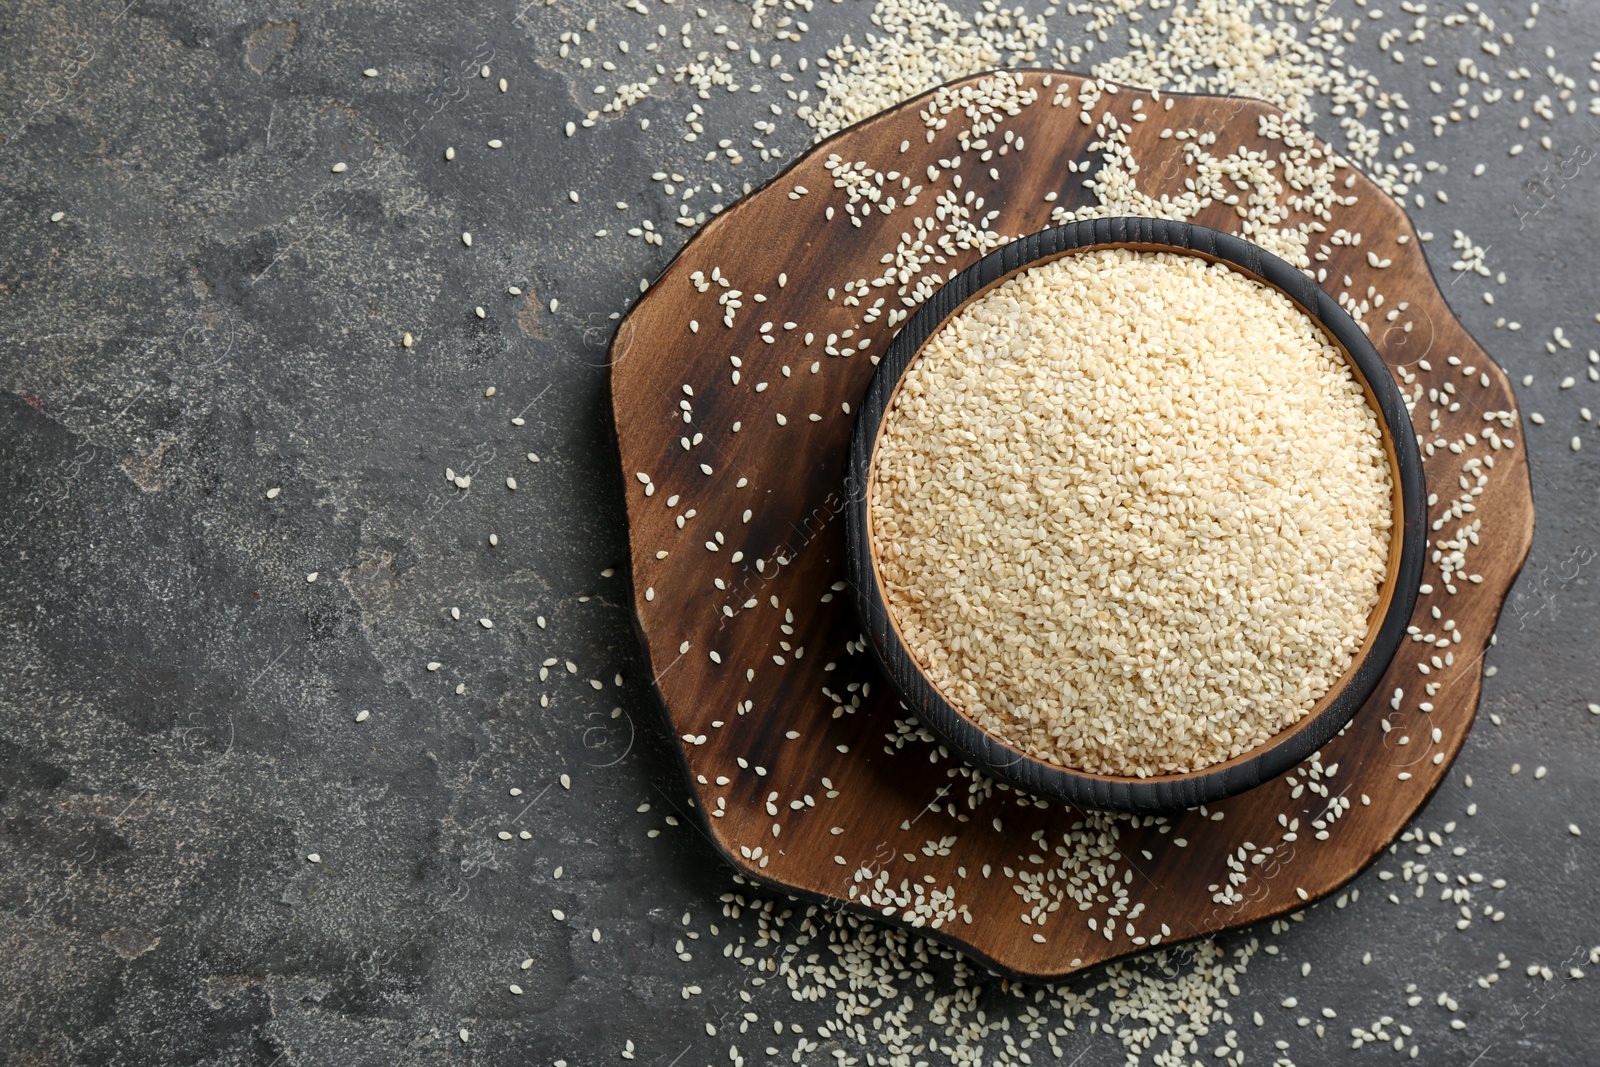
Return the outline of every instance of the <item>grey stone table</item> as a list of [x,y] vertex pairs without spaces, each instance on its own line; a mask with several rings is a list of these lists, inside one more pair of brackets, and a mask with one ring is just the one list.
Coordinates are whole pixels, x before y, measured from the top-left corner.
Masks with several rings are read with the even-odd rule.
[[[693,229],[671,223],[687,190],[690,219],[770,176],[813,138],[786,92],[815,86],[795,62],[875,30],[870,3],[771,4],[758,32],[747,4],[503,0],[309,4],[12,0],[0,7],[0,1042],[0,1064],[503,1064],[682,1063],[791,1062],[797,1026],[818,1044],[807,1064],[866,1062],[862,1043],[825,1025],[837,1009],[749,983],[758,918],[722,915],[731,877],[686,820],[665,819],[684,795],[629,622],[620,483],[608,424],[605,355],[612,323]],[[1459,864],[1509,884],[1473,897],[1504,914],[1456,931],[1456,904],[1429,896],[1392,906],[1375,867],[1349,907],[1319,906],[1269,937],[1280,954],[1256,956],[1229,1006],[1249,1062],[1333,1063],[1405,1054],[1351,1046],[1351,1026],[1410,1025],[1428,1063],[1593,1063],[1600,1055],[1597,789],[1600,703],[1600,435],[1578,409],[1600,407],[1584,354],[1600,344],[1594,276],[1600,244],[1600,119],[1588,111],[1600,14],[1584,3],[1553,3],[1526,29],[1527,5],[1484,4],[1496,30],[1437,24],[1404,64],[1379,51],[1386,29],[1409,33],[1415,13],[1336,0],[1322,5],[1360,28],[1346,55],[1407,95],[1417,159],[1442,162],[1415,214],[1453,305],[1548,422],[1527,428],[1538,504],[1538,542],[1501,625],[1479,722],[1454,772],[1415,825],[1467,850]],[[666,76],[627,111],[580,126],[638,66],[614,42],[662,40],[681,64],[680,23],[743,72],[758,47],[767,93],[696,92]],[[1467,54],[1486,70],[1529,69],[1524,101],[1500,100],[1435,140],[1424,116],[1450,111]],[[1063,1063],[1123,1063],[1119,1037],[1083,1026],[1059,1039]],[[1487,250],[1488,276],[1452,270],[1456,229]],[[1072,48],[1088,16],[1060,11],[1049,32]],[[1336,1013],[1322,1039],[1294,1017],[1325,1006]],[[951,962],[934,961],[931,989],[951,988]],[[662,241],[627,235],[649,217]],[[1570,74],[1575,113],[1558,94]]]

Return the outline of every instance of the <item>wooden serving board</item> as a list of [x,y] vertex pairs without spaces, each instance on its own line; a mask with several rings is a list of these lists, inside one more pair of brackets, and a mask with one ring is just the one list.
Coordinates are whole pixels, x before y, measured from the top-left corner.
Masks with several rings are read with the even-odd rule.
[[[1375,185],[1264,102],[1103,87],[1066,72],[1021,71],[975,76],[910,101],[829,139],[701,229],[621,324],[612,348],[612,401],[627,487],[635,613],[657,687],[676,735],[709,836],[737,869],[758,881],[917,927],[1009,972],[1054,977],[1121,955],[1290,912],[1346,883],[1395,837],[1444,776],[1476,713],[1483,657],[1502,603],[1532,541],[1533,501],[1513,395],[1504,374],[1450,314],[1404,211]],[[1375,696],[1344,732],[1291,774],[1219,805],[1157,818],[1084,813],[1020,794],[953,759],[899,704],[865,646],[845,580],[842,476],[855,409],[896,326],[938,284],[1004,240],[1045,228],[1100,200],[1087,183],[1138,195],[1143,212],[1116,206],[1101,214],[1163,214],[1246,236],[1281,254],[1309,231],[1302,264],[1362,320],[1411,403],[1431,493],[1429,550],[1414,626]]]

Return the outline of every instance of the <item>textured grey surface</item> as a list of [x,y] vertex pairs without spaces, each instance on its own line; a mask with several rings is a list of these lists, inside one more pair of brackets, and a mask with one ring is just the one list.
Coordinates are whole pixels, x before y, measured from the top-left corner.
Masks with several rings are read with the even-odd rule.
[[[600,39],[647,32],[657,20],[598,3],[85,3],[68,6],[13,0],[0,6],[0,627],[0,1062],[7,1064],[611,1063],[631,1039],[640,1063],[728,1063],[749,973],[720,948],[756,925],[717,915],[729,877],[690,827],[661,821],[683,795],[628,621],[624,533],[602,365],[612,321],[689,232],[669,225],[661,249],[619,235],[642,211],[663,224],[675,210],[649,173],[669,169],[732,196],[810,141],[791,113],[736,167],[680,140],[692,93],[666,83],[628,116],[566,138],[561,125],[582,118],[595,76],[556,56],[556,35],[598,16]],[[1600,12],[1554,2],[1518,43],[1536,96],[1548,61],[1578,77],[1579,113],[1519,132],[1509,103],[1434,143],[1417,121],[1418,159],[1439,158],[1450,199],[1415,211],[1454,307],[1550,421],[1528,433],[1539,512],[1536,547],[1503,621],[1478,727],[1419,827],[1458,822],[1448,867],[1510,881],[1489,898],[1506,918],[1455,930],[1456,907],[1431,895],[1393,907],[1372,870],[1349,908],[1315,907],[1256,959],[1232,1004],[1249,1062],[1270,1062],[1279,1037],[1299,1064],[1395,1056],[1381,1048],[1350,1051],[1349,1028],[1390,1015],[1416,1029],[1428,1063],[1590,1063],[1600,1056],[1600,968],[1575,981],[1564,970],[1599,942],[1596,797],[1600,688],[1600,436],[1577,408],[1600,406],[1583,354],[1600,343],[1593,275],[1600,241],[1599,120],[1585,114]],[[867,3],[817,4],[800,55],[869,29]],[[706,103],[708,137],[747,138],[768,100],[720,93]],[[1508,279],[1451,278],[1450,231],[1466,229]],[[1063,1043],[1069,1063],[1122,1063],[1122,1042],[1081,1028]],[[758,1014],[814,1028],[835,1010],[768,990]],[[1379,71],[1429,114],[1428,73],[1414,63]],[[750,40],[748,7],[705,0],[711,18]],[[1325,1005],[1339,1012],[1320,1040],[1292,1017]],[[830,1065],[857,1045],[829,1039],[805,1062]],[[1513,962],[1493,990],[1474,985],[1502,952]],[[1457,997],[1466,1030],[1450,1030],[1438,993]],[[688,928],[702,934],[684,963],[674,945]],[[473,474],[470,492],[445,482],[445,467]],[[546,656],[577,666],[538,682]],[[1463,33],[1438,73],[1477,44]],[[1366,30],[1353,52],[1383,63]],[[1485,6],[1514,29],[1526,11]],[[1576,347],[1545,351],[1558,324]]]

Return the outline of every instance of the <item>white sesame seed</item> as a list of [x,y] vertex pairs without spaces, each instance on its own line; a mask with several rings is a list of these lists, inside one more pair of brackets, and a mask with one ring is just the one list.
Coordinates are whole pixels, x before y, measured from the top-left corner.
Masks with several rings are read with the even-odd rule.
[[[1095,773],[1151,775],[1199,769],[1259,746],[1283,728],[1281,701],[1302,716],[1341,676],[1363,638],[1386,571],[1391,508],[1390,474],[1374,414],[1343,356],[1283,295],[1225,267],[1188,256],[1108,250],[1068,256],[1010,279],[969,304],[926,343],[905,374],[876,446],[870,519],[887,601],[909,649],[947,699],[993,732],[1032,755]],[[1186,578],[1168,589],[1181,565],[1165,545],[1187,537],[1189,518],[1169,519],[1164,484],[1193,485],[1217,477],[1217,492],[1256,511],[1323,500],[1318,521],[1293,541],[1273,542],[1266,561],[1205,563],[1210,582],[1219,567],[1244,573],[1327,572],[1321,553],[1337,555],[1346,583],[1318,583],[1321,599],[1283,611],[1275,583],[1236,588],[1225,641],[1273,651],[1248,668],[1228,660],[1229,685],[1275,693],[1270,712],[1253,715],[1208,688],[1182,683],[1157,701],[1132,649],[1153,645],[1172,652],[1197,678],[1218,661],[1215,651],[1196,646]],[[1096,511],[1065,519],[1089,558],[1155,559],[1133,582],[1141,596],[1131,603],[1115,588],[1105,609],[1095,609],[1098,584],[1051,538],[1036,539],[1034,472],[1020,483],[988,458],[1003,438],[1007,454],[1058,453],[1054,440],[1105,441],[1106,459],[1083,446],[1049,476],[1059,499],[1129,493],[1143,529],[1176,528],[1150,546],[1127,535],[1109,541]],[[1193,457],[1135,468],[1136,489],[1123,489],[1112,456],[1142,452],[1165,432],[1143,416],[1151,409],[1217,410],[1240,395],[1226,383],[1271,369],[1273,397],[1266,408],[1228,409],[1230,454],[1212,476]],[[1164,349],[1127,351],[1118,323],[1188,321],[1200,305],[1211,319],[1224,307],[1237,317],[1206,348],[1205,372],[1187,377],[1172,367]],[[1238,498],[1227,466],[1250,454],[1293,465],[1293,495]],[[1065,633],[1064,647],[1100,650],[1068,660],[1016,635],[1064,626],[1050,599],[1039,600],[1036,589],[1051,589],[1092,620],[1092,634]],[[1286,403],[1319,428],[1272,442]],[[1028,362],[974,356],[975,350],[1006,353],[1024,328],[1029,349],[1047,356]],[[1044,566],[1019,568],[1012,545],[1036,545]],[[1317,638],[1291,646],[1277,634],[1307,624]],[[1115,443],[1117,426],[1137,426],[1138,442]],[[996,607],[1038,602],[1050,621],[1018,609]],[[945,501],[952,495],[982,503],[953,511]],[[1339,627],[1334,658],[1327,659],[1328,627]],[[1157,346],[1203,343],[1186,332]],[[1112,408],[1107,397],[1127,398],[1127,408]],[[1019,413],[1037,412],[1036,432]],[[1226,743],[1195,741],[1216,732]]]

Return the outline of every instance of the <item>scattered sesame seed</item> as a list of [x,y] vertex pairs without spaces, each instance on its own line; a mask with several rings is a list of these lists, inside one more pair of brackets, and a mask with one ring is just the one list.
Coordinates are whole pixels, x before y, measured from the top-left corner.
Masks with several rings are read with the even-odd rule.
[[[869,43],[856,45],[863,58],[870,57],[874,61],[881,57],[893,57],[895,62],[882,64],[882,69],[895,71],[891,77],[872,73],[875,69],[871,63],[858,63],[853,61],[847,65],[842,63],[835,67],[825,69],[820,67],[818,73],[828,85],[820,88],[821,102],[800,108],[799,115],[820,135],[847,124],[866,117],[887,104],[893,103],[925,88],[930,88],[937,83],[967,72],[972,68],[962,64],[970,64],[973,60],[966,58],[964,54],[938,48],[929,50],[921,39],[913,40],[902,31],[897,29],[873,40]],[[1263,69],[1272,68],[1270,74],[1257,74],[1252,67],[1241,67],[1238,76],[1242,79],[1267,77],[1273,80],[1267,83],[1259,83],[1246,80],[1239,87],[1239,91],[1250,91],[1252,95],[1270,97],[1274,99],[1296,99],[1296,92],[1302,92],[1306,95],[1313,91],[1330,92],[1328,85],[1344,86],[1348,84],[1344,74],[1328,72],[1322,59],[1318,58],[1316,49],[1308,49],[1307,65],[1303,74],[1298,69],[1291,73],[1283,70],[1284,64],[1263,64]],[[1200,980],[1201,1012],[1195,1021],[1200,1026],[1213,1025],[1213,1017],[1207,1013],[1212,1010],[1204,1004],[1208,988],[1214,996],[1219,993],[1231,979],[1234,964],[1221,951],[1216,951],[1214,957],[1208,942],[1202,942],[1196,952],[1205,965],[1203,969],[1204,977]],[[1221,24],[1241,42],[1252,40],[1257,28],[1251,26],[1249,18],[1240,16],[1236,13],[1234,4],[1225,0],[1218,7],[1216,16]],[[1142,997],[1148,996],[1148,1003],[1154,1011],[1159,1012],[1170,1006],[1172,998],[1177,994],[1177,989],[1189,978],[1181,978],[1177,981],[1158,987],[1146,987],[1141,983],[1138,988]],[[975,40],[983,42],[997,54],[1004,54],[996,39],[1001,37],[1003,31],[984,24],[980,21],[970,31],[963,29],[963,35],[970,32]],[[1003,34],[1014,35],[1028,47],[1040,49],[1041,56],[1049,54],[1049,42],[1044,40],[1034,41],[1028,36],[1032,32],[1026,22],[1013,25],[1009,25],[1004,29]],[[1118,60],[1122,65],[1114,68],[1114,75],[1125,81],[1140,81],[1140,78],[1133,76],[1139,73],[1142,64],[1151,60],[1134,57],[1126,60]],[[885,954],[882,946],[874,944],[869,950],[861,952],[861,958],[871,969],[876,977],[883,968]],[[879,13],[898,17],[903,7],[889,0],[880,0],[876,7],[873,21],[877,22]],[[1080,47],[1086,52],[1088,48],[1082,46],[1091,43],[1085,40],[1081,46],[1075,38],[1070,51],[1077,54],[1068,57],[1073,64],[1089,65],[1093,60],[1081,56]],[[846,932],[843,926],[839,926],[842,935],[841,945],[848,943],[853,948],[859,948],[861,943],[853,932]],[[1170,39],[1161,50],[1162,55],[1159,62],[1167,63],[1172,59],[1171,52],[1173,46]],[[1308,81],[1318,77],[1331,79],[1326,86],[1300,85],[1302,80]],[[1368,257],[1369,265],[1377,269],[1383,269],[1377,265],[1380,262],[1387,266],[1387,262],[1369,252]],[[1007,1012],[1000,1016],[1006,1024],[1004,1029],[1009,1030],[1018,1019]],[[730,1053],[730,1060],[742,1064],[750,1052],[745,1049],[742,1055],[736,1054],[736,1050]],[[1172,76],[1170,70],[1164,74],[1147,78],[1152,83],[1171,80]],[[624,1058],[632,1059],[635,1049],[632,1040],[625,1043]],[[986,1027],[993,1025],[996,1015],[992,1012],[989,1023],[979,1024],[978,1031],[986,1036],[989,1032]],[[1173,1030],[1189,1025],[1189,1021],[1180,1014],[1177,1021],[1171,1023]],[[583,124],[586,127],[594,126],[594,120],[601,114],[597,111],[591,113]],[[575,134],[576,123],[568,122],[564,126],[566,135],[570,137]],[[656,488],[645,478],[645,496],[651,495]],[[1036,943],[1044,943],[1045,939],[1043,933],[1032,933],[1031,936]],[[842,1061],[849,1056],[844,1047],[833,1055]],[[646,601],[654,600],[654,589],[651,587],[646,589]],[[564,921],[565,917],[559,910],[552,909],[552,914],[559,921]],[[1592,704],[1588,706],[1591,713],[1600,715],[1600,705]],[[655,181],[665,181],[669,176],[664,172],[659,172],[655,177]],[[595,22],[591,19],[588,24],[587,32],[592,35],[595,31]],[[807,62],[802,58],[797,65],[800,71],[806,71]],[[556,867],[552,877],[558,879],[562,876],[562,867]],[[991,144],[998,147],[1000,138],[997,133],[992,135]],[[1490,667],[1484,670],[1485,677],[1492,677],[1496,668]],[[561,775],[563,788],[571,788],[566,775]],[[626,55],[628,51],[625,43],[619,43],[618,51]],[[527,958],[521,965],[524,970],[530,968],[533,961]],[[556,1060],[553,1067],[567,1067],[566,1060]],[[910,142],[901,142],[900,151],[905,152],[910,148]],[[655,557],[659,559],[666,558],[667,554],[665,550],[658,550]],[[506,80],[502,78],[499,83],[501,92],[505,92],[507,88]],[[481,306],[475,312],[480,319],[487,317]],[[698,332],[698,323],[691,320],[690,325],[691,332]],[[486,65],[480,72],[485,79],[491,76]],[[597,942],[599,939],[599,928],[595,927],[591,935]],[[529,462],[537,462],[539,458],[532,453],[527,453]],[[467,1041],[467,1032],[464,1028],[460,1030],[461,1041]],[[779,289],[783,288],[786,280],[781,274],[778,280]],[[507,489],[515,489],[514,480],[507,478]],[[1265,950],[1270,954],[1276,953],[1276,946],[1268,945]],[[454,149],[449,149],[446,153],[446,159],[454,159]],[[1266,14],[1258,16],[1267,20],[1268,24],[1272,24],[1272,15]],[[1100,90],[1109,93],[1114,90],[1114,86],[1106,85]],[[1187,842],[1178,838],[1174,843],[1180,847],[1186,846]],[[1331,1009],[1323,1009],[1323,1014],[1330,1018],[1334,1017]],[[740,477],[738,484],[741,489],[747,485],[746,479]],[[1052,202],[1056,200],[1056,193],[1050,193],[1045,199]],[[1296,889],[1297,894],[1303,899],[1307,899],[1307,894],[1302,890]],[[1473,173],[1481,173],[1485,167],[1480,163],[1475,169]],[[751,513],[747,508],[744,513],[744,520],[748,523]],[[985,878],[989,877],[990,871],[986,864],[982,873]],[[552,313],[556,312],[556,302],[552,300],[549,305]],[[521,994],[521,989],[511,985],[512,994]],[[1371,804],[1369,798],[1364,795],[1361,798],[1363,805]],[[1214,68],[1220,71],[1226,69],[1222,63],[1216,63]],[[708,1033],[715,1034],[716,1028],[707,1023]],[[699,986],[684,986],[686,990],[692,988],[695,993],[699,993]],[[1208,45],[1189,45],[1184,47],[1203,49]],[[1203,90],[1211,86],[1198,83],[1194,87]],[[685,180],[681,176],[673,175],[674,181],[681,183]],[[1013,147],[1014,151],[1022,151],[1020,140]],[[688,47],[687,25],[683,37],[686,47]],[[848,90],[843,92],[830,91],[831,86]],[[514,295],[520,295],[519,291],[514,287],[507,291]],[[1431,59],[1423,59],[1424,66],[1433,66]],[[363,72],[369,76],[376,76],[376,69]],[[892,314],[888,319],[891,327],[895,325],[895,318]],[[537,622],[542,629],[545,624],[545,620],[541,616]],[[1134,944],[1141,944],[1145,943],[1143,938],[1134,938]],[[742,961],[751,966],[755,961],[749,957]],[[1319,1036],[1323,1033],[1321,1024],[1317,1024],[1316,1029]],[[522,425],[522,420],[518,418],[512,420],[514,425]],[[810,344],[813,336],[807,333],[805,343]],[[836,827],[831,831],[835,834],[842,833],[842,828]],[[1512,152],[1513,156],[1522,150],[1520,144]],[[718,784],[727,784],[727,779],[719,777]],[[1364,158],[1360,149],[1356,148],[1357,158]],[[1262,1021],[1258,1013],[1255,1019],[1257,1025],[1261,1025]],[[848,751],[848,746],[837,746],[841,752]],[[906,51],[905,61],[901,61],[900,51]],[[410,335],[406,334],[406,347],[410,347]],[[429,669],[433,670],[438,668],[438,663],[431,663]],[[1086,113],[1093,104],[1079,108]],[[276,490],[269,491],[269,500],[276,495]],[[1169,109],[1172,105],[1173,101],[1169,98],[1165,102]],[[742,995],[748,1004],[750,998],[748,992]],[[1159,94],[1151,93],[1151,99],[1160,99]],[[959,874],[963,878],[967,877],[964,867]],[[1371,958],[1369,953],[1362,958],[1364,963]],[[818,373],[818,367],[813,363],[813,374]],[[1311,1024],[1311,1019],[1303,1019],[1302,1024]],[[844,414],[849,415],[848,406],[843,406]],[[563,57],[567,53],[564,42],[562,48]],[[1110,1023],[1102,1022],[1110,1033]],[[1284,1005],[1293,1006],[1291,997]],[[811,420],[816,421],[820,416],[810,415]],[[512,789],[512,795],[518,795],[520,790]],[[1239,971],[1243,971],[1243,961],[1238,964]],[[911,963],[909,967],[918,968],[919,963]],[[1411,147],[1408,141],[1404,147],[1410,152]],[[1410,778],[1409,774],[1401,774],[1401,779]],[[881,1016],[875,1016],[869,1021],[876,1022]],[[491,142],[491,147],[499,147],[498,142]],[[781,962],[779,967],[788,967],[787,962]],[[572,199],[576,204],[578,198],[574,192]],[[773,55],[774,66],[777,65],[777,56]],[[1048,75],[1044,80],[1044,85],[1049,85]],[[793,324],[786,323],[785,328],[793,328]],[[1218,1057],[1228,1055],[1219,1050]],[[675,499],[669,502],[669,506],[675,506]],[[691,218],[687,224],[694,225],[695,221]],[[1279,1048],[1287,1048],[1287,1043],[1282,1043]],[[1524,384],[1531,384],[1531,375]],[[1211,967],[1216,967],[1216,975],[1212,973]],[[682,958],[688,959],[689,955],[684,952]],[[1372,131],[1374,141],[1376,141],[1376,131]],[[688,649],[688,642],[684,643],[684,651]],[[958,1038],[958,1042],[964,1045],[964,1039]],[[647,122],[641,122],[641,129],[646,126]],[[1130,936],[1133,932],[1131,925],[1128,930]],[[1396,62],[1400,61],[1399,55],[1395,54]],[[739,557],[737,555],[732,558],[737,563]],[[1076,966],[1080,961],[1074,960],[1072,965]],[[1458,1028],[1465,1025],[1458,1020]],[[827,211],[832,218],[832,207]],[[760,862],[765,866],[765,855]],[[1162,932],[1164,936],[1168,931],[1163,927]],[[1154,944],[1156,940],[1152,937],[1149,943]],[[1088,118],[1089,124],[1093,123],[1093,118]],[[831,789],[825,779],[823,784]],[[935,180],[930,172],[929,180]],[[1215,1013],[1218,1021],[1221,1013]],[[1536,422],[1543,423],[1541,416]],[[768,1052],[769,1056],[776,1054],[772,1051]],[[1440,195],[1439,200],[1444,201],[1444,197]],[[763,161],[767,157],[763,151]],[[1536,772],[1535,778],[1542,776]],[[1226,973],[1228,978],[1220,977]],[[1029,1034],[1036,1039],[1038,1035]],[[1360,295],[1352,292],[1353,297]],[[1357,127],[1364,131],[1366,127]],[[526,835],[527,831],[522,831],[522,835]],[[1576,973],[1578,968],[1571,968]],[[1430,710],[1424,706],[1423,711]],[[1201,77],[1209,78],[1209,74]],[[743,905],[743,897],[739,903]],[[711,930],[715,934],[715,926]],[[920,970],[918,976],[920,986]],[[1226,39],[1227,33],[1221,38]],[[1134,109],[1138,110],[1137,102]],[[1005,154],[1002,148],[1000,154]],[[703,776],[700,781],[704,784]],[[661,36],[668,36],[665,32]],[[1511,328],[1516,328],[1515,323]],[[1492,35],[1488,40],[1492,41]]]

